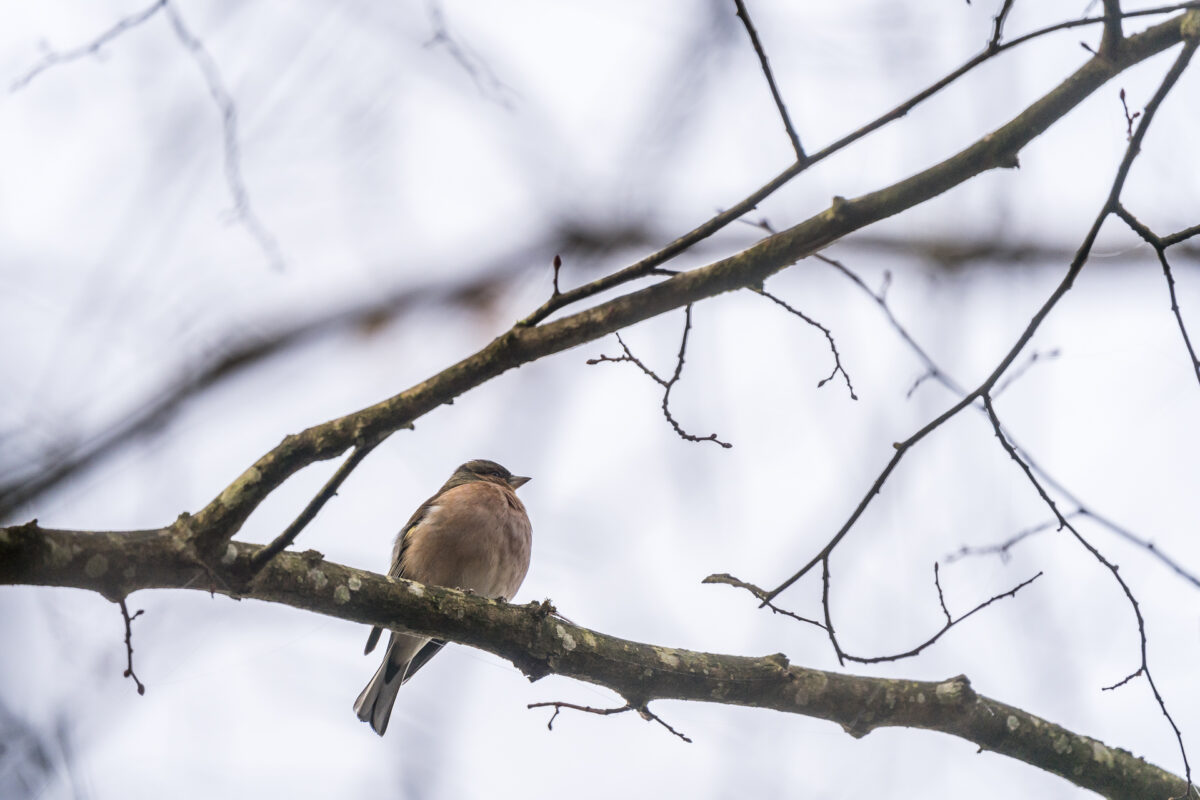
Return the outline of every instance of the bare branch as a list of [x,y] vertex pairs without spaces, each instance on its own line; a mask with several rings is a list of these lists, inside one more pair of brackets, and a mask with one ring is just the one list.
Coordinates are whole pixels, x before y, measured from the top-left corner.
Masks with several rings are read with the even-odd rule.
[[940,415],[903,441],[894,445],[895,452],[843,525],[810,561],[767,594],[771,600],[805,575],[819,563],[827,563],[828,556],[848,533],[908,451],[930,433],[977,400],[985,398],[1030,340],[1054,307],[1073,286],[1075,280],[1087,260],[1103,222],[1118,207],[1120,195],[1133,162],[1140,150],[1142,140],[1161,103],[1183,73],[1200,42],[1200,38],[1185,39],[1181,52],[1166,74],[1148,105],[1134,135],[1128,145],[1105,202],[1096,217],[1061,282],[1034,315],[1030,322],[990,375],[978,386]]
[[482,96],[493,100],[503,108],[510,111],[514,110],[516,93],[511,87],[502,81],[483,59],[479,58],[457,39],[451,35],[445,21],[444,9],[438,0],[429,0],[427,5],[430,22],[433,32],[432,36],[425,44],[426,48],[441,46],[471,79]]
[[[631,281],[651,275],[662,265],[699,242],[711,236],[756,207],[761,202],[802,172],[886,125],[905,116],[910,111],[999,53],[1054,32],[1103,22],[1103,17],[1091,17],[1063,22],[1034,31],[995,47],[990,46],[955,70],[882,115],[799,162],[794,163],[747,197],[639,261],[604,277],[551,298],[517,324],[524,326],[536,326],[559,309]],[[1175,21],[1151,29],[1131,39],[1121,56],[1121,68],[1145,57],[1137,52],[1166,26],[1175,26]],[[1200,6],[1200,2],[1193,1],[1127,13],[1126,17],[1164,14]],[[1015,155],[1017,146],[1007,160],[989,166],[1016,166]],[[1078,83],[1072,82],[1072,90],[1087,84],[1085,80]],[[1036,136],[1042,128],[1036,125],[1030,132]],[[1103,70],[1110,71],[1113,65],[1106,61]]]
[[936,588],[940,606],[946,620],[942,628],[924,642],[904,652],[886,656],[862,657],[843,652],[841,656],[846,660],[864,664],[869,664],[898,661],[915,656],[934,644],[952,628],[988,606],[1002,599],[1015,597],[1016,593],[1036,580],[1043,575],[1041,571],[1010,589],[987,599],[957,618],[953,618],[946,606],[938,574],[938,566],[935,562],[934,572]]
[[[1087,507],[1082,500],[1042,467],[1025,448],[1016,445],[1010,432],[1006,428],[1004,434],[1043,482],[1078,508],[1067,517],[1077,514],[1088,517],[1114,534],[1145,550],[1191,584],[1200,589],[1200,579],[1162,551],[1150,540],[1139,536],[1107,517]],[[883,292],[876,293],[856,274],[838,261],[818,254],[818,258],[832,265],[872,299],[880,309],[896,332],[925,365],[926,371],[909,391],[910,395],[920,383],[927,379],[934,379],[956,395],[964,396],[968,391],[942,369],[916,341],[892,311]],[[973,407],[986,416],[986,409],[977,402]],[[1019,535],[1008,543],[1009,547],[1026,537]],[[949,556],[948,563],[962,556]],[[979,552],[993,552],[987,548],[981,548]],[[1008,548],[1004,547],[1003,559]]]
[[1200,234],[1200,224],[1199,224],[1161,238],[1164,247],[1169,247],[1180,243]]
[[[964,546],[954,553],[947,555],[945,561],[949,564],[967,557],[990,555],[998,555],[1002,562],[1007,563],[1010,559],[1010,550],[1026,539],[1051,529],[1057,530],[1061,529],[1057,519],[1047,521],[1031,527],[1025,528],[999,544],[979,547],[972,547]],[[1077,510],[1063,515],[1068,519],[1080,515],[1081,511]]]
[[841,372],[848,389],[851,399],[857,400],[850,377],[842,365],[836,343],[830,330],[825,326],[766,290],[756,287],[750,287],[753,292],[767,298],[810,325],[817,328],[823,333],[827,340],[834,359],[834,367],[830,374],[818,382],[817,388],[821,388]]
[[733,445],[719,439],[715,433],[701,437],[688,433],[675,418],[670,409],[670,393],[680,379],[685,359],[689,332],[691,327],[691,316],[692,304],[685,306],[685,323],[676,362],[675,370],[670,379],[664,379],[634,355],[618,332],[616,336],[623,350],[622,356],[612,356],[602,355],[587,361],[587,365],[628,362],[632,363],[664,389],[661,406],[665,418],[680,438],[692,442],[711,441],[727,449]]
[[1004,381],[1000,382],[992,393],[992,397],[998,397],[1032,368],[1037,362],[1057,359],[1061,353],[1057,347],[1047,351],[1035,351],[1030,354],[1025,363],[1013,369]]
[[1104,22],[1103,33],[1099,52],[1102,56],[1112,58],[1118,55],[1123,38],[1122,23],[1123,14],[1121,9],[1120,0],[1103,0],[1104,10]]
[[1119,566],[1108,560],[1101,552],[1082,536],[1060,511],[1055,503],[1017,451],[1004,435],[1001,423],[993,407],[991,398],[985,393],[982,398],[995,434],[1005,451],[1022,471],[1058,521],[1060,529],[1066,528],[1088,552],[1111,573],[1125,595],[1135,615],[1139,637],[1141,662],[1138,669],[1122,680],[1106,688],[1114,689],[1125,684],[1137,676],[1144,675],[1161,712],[1174,732],[1182,758],[1187,786],[1185,796],[1192,793],[1191,769],[1181,731],[1169,711],[1151,673],[1148,657],[1148,645],[1144,620],[1140,606],[1130,587],[1119,572]]
[[177,39],[190,53],[200,70],[211,96],[221,115],[223,135],[223,151],[225,176],[233,202],[233,218],[251,235],[273,268],[282,270],[286,265],[276,238],[261,221],[251,204],[241,170],[237,107],[222,78],[216,63],[204,47],[202,41],[189,30],[174,4],[164,2],[164,7]]
[[145,695],[145,687],[135,674],[133,667],[133,650],[131,642],[132,633],[131,629],[132,621],[143,614],[144,610],[140,609],[131,616],[128,611],[125,598],[118,601],[125,628],[125,643],[127,654],[127,667],[123,673],[123,677],[131,678],[135,683],[139,695]]
[[1013,5],[1014,0],[1003,0],[1001,8],[993,19],[993,31],[988,46],[988,51],[993,52],[997,51],[1000,47],[1005,23],[1008,15]]
[[[273,559],[244,597],[287,605],[343,620],[386,627],[401,625],[414,632],[483,649],[509,660],[533,678],[552,673],[603,686],[645,705],[660,699],[677,699],[767,708],[833,721],[858,738],[880,727],[901,726],[941,731],[1035,766],[1110,798],[1180,797],[1187,788],[1184,780],[1127,753],[975,692],[964,676],[933,682],[857,676],[796,666],[780,654],[757,658],[706,653],[628,641],[577,626],[548,612],[541,602],[517,606],[431,585],[413,593],[411,582],[357,570],[315,557],[285,551]],[[0,529],[0,584],[72,586],[96,591],[115,601],[136,590],[154,588],[200,589],[204,573],[190,554],[183,522],[164,529],[116,533],[45,530],[33,524]],[[243,574],[261,546],[236,541],[227,564],[217,565],[231,575]]]
[[791,121],[785,104],[782,98],[769,65],[768,59],[743,0],[734,0],[737,16],[741,19],[749,37],[754,50],[757,55],[772,96],[796,156],[797,163],[803,163],[806,159],[806,155],[799,138]]
[[1118,203],[1115,212],[1128,226],[1153,248],[1162,267],[1170,298],[1170,307],[1180,330],[1181,336],[1189,356],[1193,372],[1200,384],[1200,360],[1193,345],[1182,316],[1175,289],[1175,282],[1170,265],[1165,252],[1167,246],[1162,238],[1157,236],[1122,205]]
[[747,590],[760,601],[765,601],[765,606],[775,613],[789,617],[797,621],[815,626],[823,630],[827,627],[821,622],[797,614],[793,612],[779,607],[769,601],[765,600],[767,591],[755,585],[745,582],[726,573],[709,575],[701,581],[705,584],[724,584]]
[[646,707],[636,707],[630,704],[615,708],[597,708],[560,701],[547,701],[528,704],[526,708],[531,709],[545,707],[553,707],[554,711],[547,723],[548,730],[553,730],[553,723],[563,708],[604,716],[614,715],[636,710],[643,719],[656,722],[677,737],[688,743],[692,743],[693,740],[675,729]]
[[251,581],[277,555],[291,545],[299,534],[318,513],[325,503],[335,495],[343,482],[365,457],[383,441],[382,438],[358,444],[353,451],[301,513],[279,536],[255,555],[250,562],[250,573],[245,577]]
[[125,33],[141,25],[165,7],[168,0],[158,0],[144,9],[121,19],[110,28],[86,44],[63,51],[48,51],[40,61],[10,84],[9,91],[15,92],[23,88],[44,71],[54,66],[98,54],[104,46]]

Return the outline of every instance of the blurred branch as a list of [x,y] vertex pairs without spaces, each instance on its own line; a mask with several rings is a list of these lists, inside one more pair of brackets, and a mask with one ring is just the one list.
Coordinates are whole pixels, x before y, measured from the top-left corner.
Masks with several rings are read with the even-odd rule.
[[[878,728],[903,726],[943,732],[1037,767],[1108,798],[1127,800],[1183,796],[1186,781],[1133,755],[976,693],[965,676],[934,682],[856,676],[795,666],[780,654],[757,658],[712,654],[627,641],[569,623],[542,603],[515,606],[431,585],[413,592],[414,584],[324,561],[318,555],[282,552],[268,564],[251,590],[238,596],[286,605],[343,620],[387,627],[402,625],[406,630],[480,648],[511,661],[533,680],[552,673],[603,686],[617,692],[633,709],[645,709],[652,700],[674,699],[766,708],[835,722],[857,738]],[[160,530],[107,533],[40,529],[35,523],[0,530],[0,584],[70,586],[96,591],[116,603],[136,590],[155,588],[208,590],[183,522]],[[221,569],[231,578],[248,569],[260,546],[233,541]]]
[[167,5],[168,0],[158,0],[144,9],[121,19],[110,28],[86,44],[63,51],[50,51],[45,53],[40,61],[10,84],[9,91],[15,92],[23,88],[44,71],[57,65],[67,63],[92,55],[98,54],[104,46],[128,31],[138,27]]
[[437,0],[429,0],[427,5],[430,24],[433,30],[432,36],[425,44],[426,48],[441,46],[447,53],[471,79],[482,96],[491,99],[507,110],[512,111],[515,107],[512,99],[517,93],[498,77],[494,70],[483,60],[451,34],[445,20],[445,14],[441,3]]
[[44,463],[0,483],[0,520],[11,518],[15,511],[139,437],[158,431],[189,402],[223,384],[228,379],[266,361],[324,337],[377,328],[415,309],[443,306],[486,309],[505,286],[535,268],[533,264],[546,252],[565,252],[586,260],[623,248],[644,246],[652,234],[640,225],[619,224],[596,228],[565,222],[544,238],[480,265],[468,278],[419,286],[401,286],[390,291],[377,289],[353,304],[304,317],[292,311],[275,323],[260,323],[258,333],[240,333],[205,361],[183,366],[178,380],[165,384],[147,400],[78,445],[56,448]]
[[[931,236],[918,234],[892,235],[867,231],[846,238],[839,246],[885,255],[914,257],[930,262],[943,270],[952,271],[983,263],[1006,265],[1027,264],[1033,266],[1056,265],[1071,260],[1076,248],[1070,245],[1026,240],[1015,240],[1003,233],[975,236]],[[1200,247],[1186,244],[1179,252],[1189,258],[1200,260]],[[1171,237],[1162,237],[1166,245],[1179,243]],[[1109,242],[1113,250],[1121,245]],[[1200,226],[1192,233],[1200,233]]]
[[237,106],[225,85],[215,61],[205,48],[202,41],[190,31],[173,3],[165,2],[164,7],[177,39],[191,54],[202,74],[209,92],[221,115],[225,177],[233,202],[233,215],[237,222],[251,235],[274,269],[284,269],[285,262],[276,238],[263,223],[252,206],[242,173],[239,140]]
[[1041,571],[1004,592],[997,594],[978,604],[970,610],[957,617],[952,616],[946,605],[940,581],[938,563],[934,564],[934,581],[940,606],[945,619],[944,625],[924,642],[904,652],[891,655],[866,657],[852,655],[843,651],[839,654],[844,660],[865,664],[870,664],[897,661],[916,656],[936,642],[954,627],[985,608],[1002,599],[1015,597],[1016,593],[1042,576]]
[[285,265],[276,239],[258,217],[251,204],[242,173],[240,161],[236,104],[225,86],[216,63],[205,49],[201,40],[192,33],[170,0],[159,0],[146,8],[121,19],[113,26],[86,44],[61,52],[50,51],[33,67],[10,84],[10,93],[22,89],[41,73],[54,66],[99,53],[104,46],[128,31],[140,26],[160,11],[164,11],[179,42],[188,50],[200,69],[209,92],[222,117],[224,165],[227,184],[234,203],[233,213],[236,220],[253,238],[272,266],[278,269]]

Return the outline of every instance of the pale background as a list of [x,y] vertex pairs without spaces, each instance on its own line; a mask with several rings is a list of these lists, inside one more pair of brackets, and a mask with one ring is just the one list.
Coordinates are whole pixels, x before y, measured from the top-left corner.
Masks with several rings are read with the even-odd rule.
[[[241,173],[255,214],[279,244],[280,268],[231,216],[219,114],[198,67],[161,13],[86,59],[54,67],[0,101],[0,468],[6,478],[99,431],[246,337],[408,288],[456,286],[501,269],[500,289],[463,303],[425,297],[383,324],[332,331],[201,392],[166,423],[7,519],[89,529],[154,527],[201,506],[284,435],[394,394],[483,345],[548,296],[551,258],[562,251],[564,287],[627,264],[744,196],[786,166],[792,154],[745,33],[726,2],[208,2],[176,6],[212,57],[238,110]],[[535,701],[620,704],[608,691],[554,677],[530,685],[513,666],[480,651],[450,647],[403,690],[384,740],[354,718],[351,703],[378,663],[361,655],[366,628],[275,606],[185,591],[133,595],[135,668],[149,690],[140,698],[126,678],[119,610],[95,594],[63,589],[1,588],[0,601],[0,796],[44,798],[334,796],[413,798],[675,796],[1075,798],[1092,796],[1040,771],[943,735],[889,728],[857,741],[825,721],[744,708],[659,701],[652,708],[696,741],[689,745],[639,718],[561,714],[552,733]],[[398,525],[466,458],[489,457],[535,479],[521,491],[535,525],[534,563],[516,601],[549,599],[576,623],[634,640],[748,656],[783,651],[799,665],[839,668],[822,632],[758,610],[749,595],[699,580],[719,571],[770,587],[804,563],[841,524],[900,441],[955,399],[932,381],[904,399],[922,368],[866,296],[825,265],[804,261],[767,287],[832,328],[860,400],[852,402],[839,379],[815,388],[833,365],[821,334],[744,291],[698,304],[685,373],[673,396],[675,416],[694,434],[718,433],[733,449],[680,441],[660,416],[660,390],[630,365],[585,366],[585,359],[618,351],[611,337],[505,374],[395,435],[365,461],[297,543],[337,561],[382,572]],[[1162,272],[1130,233],[1110,223],[1081,279],[1032,342],[1062,356],[1037,365],[996,402],[1003,419],[1043,465],[1086,502],[1200,572],[1195,492],[1200,476],[1200,394],[1170,312]],[[1125,72],[1021,153],[1021,170],[992,172],[868,231],[900,238],[976,238],[1066,251],[1022,264],[970,261],[949,269],[919,255],[839,243],[830,250],[876,287],[890,270],[892,308],[955,379],[972,385],[988,373],[1059,279],[1100,205],[1126,141],[1118,88],[1141,109],[1175,54]],[[1139,664],[1133,612],[1109,574],[1064,534],[1044,533],[1000,559],[967,559],[941,569],[948,602],[959,613],[1041,570],[1037,583],[969,620],[916,660],[848,671],[932,680],[967,673],[978,690],[1182,773],[1177,744],[1143,680],[1102,693]],[[963,545],[996,543],[1049,515],[978,413],[965,412],[913,451],[834,557],[834,609],[844,647],[862,656],[906,650],[941,626],[931,565]],[[995,2],[749,2],[800,135],[811,152],[867,122],[977,53],[988,39]],[[896,123],[801,176],[751,215],[781,227],[945,158],[1015,114],[1085,60],[1096,26],[1047,37],[994,60]],[[1095,524],[1080,529],[1116,563],[1142,603],[1158,684],[1200,762],[1200,621],[1196,588]],[[1126,205],[1161,234],[1200,222],[1200,175],[1194,146],[1200,75],[1193,67],[1161,110],[1126,190]],[[135,2],[6,2],[0,12],[0,83],[16,81],[50,48],[74,48],[143,6]],[[299,473],[253,515],[239,537],[264,542],[285,526],[337,465],[329,461]],[[631,328],[625,340],[663,373],[671,372],[683,315],[679,312]],[[1016,3],[1007,28],[1014,35],[1084,13],[1082,1]],[[642,239],[593,255],[567,250],[556,231],[642,229]],[[762,232],[737,223],[675,265],[701,264],[750,244]],[[1200,334],[1200,275],[1194,253],[1174,258],[1183,312]],[[785,606],[814,617],[820,582],[810,577],[781,596]],[[438,8],[467,65],[433,37]]]

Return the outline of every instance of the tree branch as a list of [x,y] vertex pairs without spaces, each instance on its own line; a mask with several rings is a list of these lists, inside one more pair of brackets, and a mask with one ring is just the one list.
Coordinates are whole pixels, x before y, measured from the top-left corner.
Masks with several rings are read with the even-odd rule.
[[543,325],[531,326],[527,318],[474,354],[412,388],[372,406],[290,436],[256,462],[192,519],[200,550],[207,558],[219,553],[261,501],[293,473],[316,461],[337,457],[356,442],[407,426],[427,412],[511,369],[592,340],[664,312],[727,291],[761,283],[767,277],[853,231],[917,205],[989,169],[1015,165],[1018,151],[1118,72],[1181,41],[1185,32],[1200,28],[1200,12],[1190,11],[1127,39],[1118,61],[1093,57],[1066,80],[1005,125],[950,158],[892,186],[852,199],[836,198],[828,210],[760,242],[745,251]]
[[806,159],[806,155],[776,83],[766,54],[759,39],[758,34],[743,0],[734,0],[737,16],[741,19],[749,37],[753,48],[757,56],[779,114],[781,118],[798,163],[803,163]]
[[[856,676],[792,666],[782,654],[756,658],[698,652],[633,642],[579,627],[554,614],[548,603],[512,605],[451,590],[390,578],[323,560],[318,554],[282,552],[268,564],[245,597],[280,604],[366,625],[394,626],[476,647],[508,659],[533,680],[552,673],[607,687],[622,696],[636,710],[655,700],[675,699],[767,708],[835,722],[856,738],[882,727],[910,727],[943,732],[1050,772],[1114,800],[1178,797],[1186,790],[1186,781],[1133,755],[976,693],[963,675],[935,683]],[[136,590],[156,588],[210,590],[182,524],[151,531],[91,532],[42,529],[36,523],[0,529],[0,584],[69,586],[95,591],[117,603]],[[234,575],[248,568],[261,546],[233,541],[218,568]]]

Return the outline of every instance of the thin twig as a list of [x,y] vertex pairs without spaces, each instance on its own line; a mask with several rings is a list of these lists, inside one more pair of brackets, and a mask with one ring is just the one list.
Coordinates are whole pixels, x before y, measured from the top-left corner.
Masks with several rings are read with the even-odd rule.
[[964,409],[987,395],[1027,345],[1048,315],[1071,288],[1087,260],[1104,221],[1119,206],[1119,197],[1147,130],[1163,100],[1177,82],[1193,56],[1200,40],[1185,40],[1181,51],[1148,104],[1136,130],[1126,149],[1107,197],[1072,261],[1063,279],[1034,315],[1014,344],[984,381],[945,411],[902,442],[894,444],[894,454],[856,506],[847,520],[811,560],[768,593],[767,599],[773,599],[809,572],[818,564],[823,562],[849,532],[906,454],[927,435],[937,429]]
[[1115,213],[1136,233],[1153,248],[1162,267],[1167,284],[1170,300],[1170,307],[1174,315],[1190,359],[1192,368],[1198,382],[1200,382],[1200,361],[1187,330],[1178,302],[1173,274],[1165,252],[1166,246],[1163,239],[1157,236],[1122,205],[1118,203]]
[[[1077,507],[1077,514],[1087,516],[1117,536],[1148,551],[1151,555],[1194,586],[1200,588],[1200,578],[1187,570],[1175,560],[1161,551],[1151,540],[1140,537],[1106,516],[1088,508],[1084,502],[1046,470],[1031,455],[1028,450],[1016,444],[1007,428],[1005,434],[1025,460],[1044,483]],[[925,365],[926,371],[918,383],[931,377],[956,395],[963,396],[968,391],[942,369],[916,341],[891,310],[882,291],[877,294],[856,274],[839,261],[818,254],[818,258],[828,263],[848,278],[875,302],[895,331]],[[972,406],[986,416],[986,410],[979,402]]]
[[834,359],[834,367],[830,374],[818,382],[817,388],[821,388],[841,372],[851,398],[857,400],[850,377],[841,362],[840,355],[831,331],[825,326],[766,290],[756,287],[750,287],[753,292],[772,301],[786,310],[822,332],[827,340]]
[[647,721],[655,721],[671,733],[687,743],[692,743],[692,739],[673,728],[660,717],[649,710],[647,706],[635,706],[628,703],[622,707],[610,708],[599,708],[584,706],[562,701],[547,701],[527,704],[527,709],[546,707],[554,707],[554,712],[547,723],[548,730],[553,730],[553,723],[563,708],[603,716],[616,715],[636,710],[640,716]]
[[985,393],[982,398],[995,434],[1005,451],[1021,470],[1058,521],[1060,529],[1067,529],[1093,557],[1109,571],[1125,595],[1135,615],[1138,630],[1141,660],[1138,669],[1122,680],[1106,688],[1110,690],[1126,684],[1135,677],[1144,675],[1161,712],[1174,732],[1183,761],[1188,789],[1187,794],[1191,793],[1192,782],[1190,766],[1181,731],[1169,711],[1150,670],[1148,656],[1148,643],[1143,616],[1138,602],[1131,589],[1120,573],[1119,566],[1110,561],[1078,531],[1060,511],[1057,505],[1013,446],[1006,438],[990,397]]
[[842,655],[846,660],[866,664],[871,664],[896,661],[916,656],[935,643],[952,628],[983,609],[1004,598],[1015,597],[1016,593],[1036,580],[1043,575],[1041,571],[1005,592],[1000,593],[977,605],[969,611],[956,618],[953,617],[946,606],[938,574],[938,566],[935,562],[934,578],[940,606],[946,620],[942,628],[924,642],[904,652],[886,656],[862,657],[843,652]]
[[133,668],[133,650],[131,642],[132,633],[131,629],[132,621],[143,614],[144,610],[140,609],[132,615],[129,614],[125,599],[120,599],[119,605],[125,628],[125,642],[127,653],[127,667],[123,673],[123,677],[131,678],[135,683],[138,695],[145,695],[145,686],[136,675]]
[[628,362],[632,363],[664,389],[661,404],[661,408],[665,418],[680,438],[692,442],[711,441],[726,449],[731,448],[732,444],[720,440],[715,432],[706,436],[698,436],[688,433],[675,418],[670,409],[670,396],[671,392],[680,379],[685,360],[688,338],[691,326],[692,303],[685,307],[685,323],[676,362],[675,370],[670,379],[664,379],[637,357],[633,353],[618,332],[616,337],[624,353],[619,356],[602,355],[587,361],[587,365]]
[[429,49],[440,45],[471,79],[482,96],[491,99],[509,112],[515,109],[514,99],[517,95],[516,91],[499,78],[492,68],[483,60],[470,51],[468,47],[452,36],[446,24],[444,10],[438,0],[428,0],[428,12],[433,34],[424,46]]
[[992,393],[993,398],[999,396],[1032,368],[1037,362],[1057,359],[1062,354],[1058,347],[1047,351],[1033,351],[1025,363],[1013,369],[1004,381],[1000,382]]
[[770,68],[768,59],[743,0],[734,0],[737,16],[741,19],[749,37],[754,50],[757,55],[772,96],[796,156],[797,163],[803,163],[807,158],[798,135],[792,123],[788,112]]
[[1000,47],[1003,34],[1003,29],[1008,15],[1013,5],[1014,0],[1004,0],[999,11],[993,19],[993,31],[987,48],[991,52],[997,51]]
[[299,534],[331,498],[336,495],[338,489],[349,475],[367,455],[384,440],[387,436],[359,444],[290,525],[268,545],[256,553],[250,561],[249,573],[246,579],[251,579],[260,572],[276,556],[292,544]]
[[[1026,539],[1050,529],[1060,529],[1059,525],[1057,520],[1049,520],[1024,529],[998,544],[976,547],[963,546],[957,551],[946,556],[945,563],[950,564],[967,557],[991,555],[998,555],[1002,562],[1006,563],[1011,559],[1010,550]],[[1083,515],[1079,509],[1063,515],[1068,519]]]
[[[702,584],[724,584],[747,590],[755,597],[761,601],[766,597],[767,591],[755,585],[741,580],[727,573],[709,575],[702,580]],[[765,606],[777,614],[787,616],[800,622],[812,625],[825,630],[825,625],[819,621],[808,618],[777,606],[768,600]]]
[[[753,193],[641,260],[601,278],[553,297],[520,321],[518,325],[527,327],[537,325],[559,309],[631,281],[652,275],[660,266],[701,241],[713,235],[751,210],[802,172],[886,125],[905,116],[914,108],[998,54],[1032,40],[1055,32],[1102,22],[1104,17],[1090,17],[1054,24],[1029,33],[995,47],[988,47],[953,71],[882,115],[799,162],[793,163]],[[1125,13],[1125,18],[1164,14],[1188,8],[1200,7],[1200,0]]]

